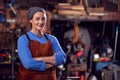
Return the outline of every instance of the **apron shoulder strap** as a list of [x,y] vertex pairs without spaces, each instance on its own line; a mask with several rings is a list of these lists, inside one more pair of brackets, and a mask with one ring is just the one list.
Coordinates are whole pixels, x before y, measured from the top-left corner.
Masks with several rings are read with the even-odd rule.
[[[30,40],[30,38],[28,34],[26,32],[25,34],[28,40]],[[48,41],[49,39],[45,33],[44,36],[45,36]]]
[[25,33],[26,36],[29,41],[30,39],[27,33]]
[[44,36],[45,36],[48,41],[49,39],[45,33]]

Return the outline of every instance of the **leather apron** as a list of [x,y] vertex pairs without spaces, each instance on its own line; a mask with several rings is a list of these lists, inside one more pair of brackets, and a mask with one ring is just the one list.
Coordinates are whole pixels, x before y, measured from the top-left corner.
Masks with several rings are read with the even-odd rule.
[[[16,80],[56,80],[56,68],[55,67],[47,69],[44,71],[40,71],[27,69],[22,65],[20,65],[18,71],[18,79]],[[42,44],[36,41],[32,40],[31,41],[29,37],[26,33],[26,35],[29,40],[29,47],[31,51],[33,57],[39,57],[52,56],[53,55],[52,46],[50,41],[47,37],[45,34],[45,36],[48,41],[44,44]]]

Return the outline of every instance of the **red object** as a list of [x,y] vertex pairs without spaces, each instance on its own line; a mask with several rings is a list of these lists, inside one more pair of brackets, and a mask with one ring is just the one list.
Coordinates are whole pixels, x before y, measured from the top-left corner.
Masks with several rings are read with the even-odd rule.
[[75,75],[75,77],[78,77],[78,73],[79,74],[76,70]]
[[5,57],[8,55],[4,53],[1,53],[0,56]]
[[80,80],[85,80],[85,76],[83,75],[82,74]]
[[101,58],[102,63],[103,62],[107,62],[108,61],[107,58]]
[[83,54],[83,51],[80,51],[75,54],[79,57]]

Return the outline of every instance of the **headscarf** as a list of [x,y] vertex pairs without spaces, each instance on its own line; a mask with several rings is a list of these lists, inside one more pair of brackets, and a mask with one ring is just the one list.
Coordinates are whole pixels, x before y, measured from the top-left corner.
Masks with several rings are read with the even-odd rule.
[[33,15],[37,12],[42,12],[46,14],[46,12],[43,8],[37,7],[32,7],[28,9],[28,18],[29,20],[32,19]]

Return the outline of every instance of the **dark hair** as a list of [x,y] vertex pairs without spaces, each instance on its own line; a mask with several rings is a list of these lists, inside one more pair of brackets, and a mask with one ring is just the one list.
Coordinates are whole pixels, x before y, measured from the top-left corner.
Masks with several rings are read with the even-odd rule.
[[37,7],[32,7],[28,9],[28,18],[29,20],[32,19],[33,15],[37,12],[42,12],[46,14],[46,12],[43,8]]

